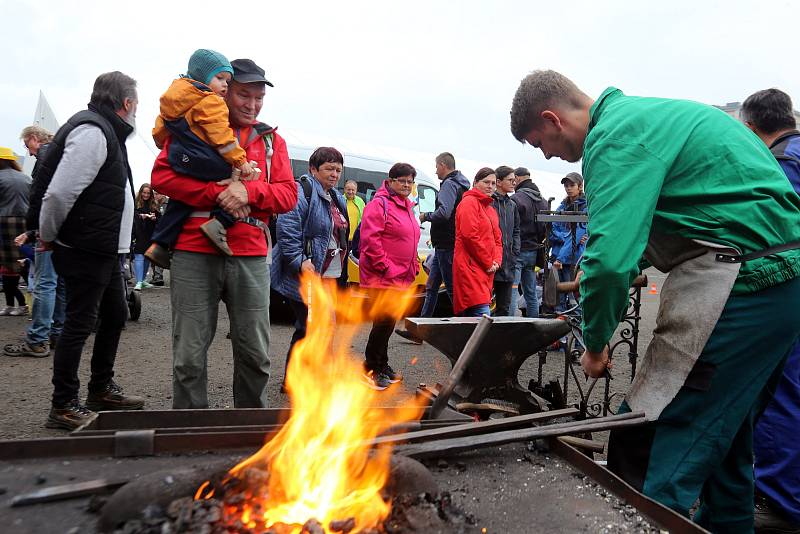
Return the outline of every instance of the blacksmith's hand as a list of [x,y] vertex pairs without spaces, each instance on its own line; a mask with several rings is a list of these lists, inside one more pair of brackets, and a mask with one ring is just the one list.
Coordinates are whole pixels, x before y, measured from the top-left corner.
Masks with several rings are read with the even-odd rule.
[[581,358],[581,365],[584,371],[589,377],[596,378],[603,376],[606,370],[612,368],[612,363],[608,356],[608,349],[606,346],[602,352],[594,352],[585,350]]
[[244,185],[240,182],[233,182],[221,193],[217,196],[217,201],[220,206],[227,211],[238,209],[248,204],[248,194]]

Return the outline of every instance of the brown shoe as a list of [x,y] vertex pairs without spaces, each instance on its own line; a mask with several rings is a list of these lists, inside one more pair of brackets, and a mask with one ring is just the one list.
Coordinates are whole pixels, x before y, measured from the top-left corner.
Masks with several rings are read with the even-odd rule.
[[29,344],[26,340],[18,343],[5,345],[3,352],[5,356],[18,357],[26,357],[43,358],[50,355],[50,349],[47,344]]
[[86,407],[95,411],[126,410],[136,410],[144,408],[145,400],[143,397],[131,395],[125,395],[121,387],[112,380],[104,389],[98,392],[89,392],[86,401]]
[[71,402],[71,403],[63,407],[52,407],[44,427],[57,429],[74,430],[90,422],[97,417],[96,413],[79,404],[76,399]]
[[159,267],[166,269],[170,269],[170,259],[169,250],[157,243],[152,243],[144,254],[151,262]]
[[233,253],[227,243],[227,231],[220,221],[213,217],[199,227],[205,236],[206,235],[216,249],[228,256],[233,256]]

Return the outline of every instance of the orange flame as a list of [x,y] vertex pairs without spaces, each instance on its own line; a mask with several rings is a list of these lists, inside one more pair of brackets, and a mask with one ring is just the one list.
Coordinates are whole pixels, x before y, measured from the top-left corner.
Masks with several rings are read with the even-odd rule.
[[[268,489],[264,502],[246,502],[240,518],[245,526],[267,528],[274,524],[297,525],[291,532],[299,534],[301,525],[311,518],[318,520],[326,530],[331,521],[355,518],[356,531],[376,527],[389,515],[391,505],[380,496],[390,471],[391,448],[370,449],[369,441],[393,425],[420,418],[423,405],[410,399],[398,399],[395,390],[375,391],[363,384],[363,356],[352,356],[349,349],[354,335],[363,323],[379,318],[401,319],[413,303],[413,291],[389,290],[371,293],[369,299],[352,291],[341,291],[314,275],[303,274],[301,281],[305,300],[310,309],[307,336],[295,345],[287,372],[286,383],[292,406],[290,418],[282,428],[260,451],[231,470],[234,475],[249,466],[258,466],[269,471]],[[388,403],[401,406],[390,410],[374,408]]]

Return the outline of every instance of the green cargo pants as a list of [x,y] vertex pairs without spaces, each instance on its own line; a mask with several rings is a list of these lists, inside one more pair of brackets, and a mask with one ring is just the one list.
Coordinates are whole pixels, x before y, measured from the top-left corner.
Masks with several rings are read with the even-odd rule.
[[266,389],[270,365],[268,354],[270,335],[269,305],[270,272],[266,257],[229,257],[180,251],[175,251],[171,264],[171,290],[173,345],[173,408],[208,408],[207,381],[207,351],[214,337],[217,325],[219,302],[224,301],[229,315],[234,368],[233,385],[234,406],[238,408],[267,407]]
[[[694,518],[697,523],[713,532],[753,532],[754,481],[753,476],[753,427],[755,416],[768,400],[767,386],[779,379],[784,361],[800,332],[800,314],[796,311],[800,298],[800,277],[791,281],[752,294],[731,296],[704,349],[683,387],[655,422],[637,427],[612,431],[609,440],[608,467],[650,498],[686,515],[699,497],[701,505]],[[627,403],[623,403],[620,412],[630,411]]]

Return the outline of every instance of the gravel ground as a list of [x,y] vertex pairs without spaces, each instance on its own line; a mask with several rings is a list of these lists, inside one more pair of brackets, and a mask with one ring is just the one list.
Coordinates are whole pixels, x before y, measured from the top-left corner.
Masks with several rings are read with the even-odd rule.
[[[126,391],[146,397],[148,409],[167,409],[171,407],[171,340],[169,288],[152,288],[142,292],[143,308],[139,321],[128,323],[121,339],[116,366],[116,380]],[[5,394],[0,401],[0,439],[19,439],[64,435],[61,431],[43,428],[50,404],[52,359],[16,358],[0,356],[0,367],[5,378]],[[390,363],[406,376],[401,386],[411,394],[419,383],[433,384],[444,379],[450,369],[449,361],[428,344],[414,345],[397,336],[392,336],[389,347]],[[229,324],[224,305],[220,305],[219,326],[209,352],[208,388],[210,407],[224,408],[233,406],[231,387],[233,368],[230,341],[226,339]],[[280,407],[288,404],[286,396],[280,393],[279,386],[284,374],[284,357],[293,329],[287,322],[273,321],[271,346],[272,376],[268,385],[269,407]],[[644,290],[639,354],[643,354],[654,326],[658,297]],[[630,367],[625,356],[628,350],[619,350],[610,391],[617,393],[613,405],[618,405],[630,383]],[[20,340],[29,322],[27,317],[0,317],[0,341],[6,343]],[[545,380],[563,375],[563,355],[550,352],[544,372]],[[519,380],[523,386],[536,376],[538,360],[535,356],[528,359],[520,371]],[[88,378],[88,363],[93,337],[87,343],[80,371],[83,398]],[[363,353],[368,330],[365,326],[354,340],[352,350],[357,355]],[[651,281],[661,286],[664,276],[657,272],[648,272]],[[598,383],[596,397],[602,389]],[[576,388],[570,385],[573,396]]]

